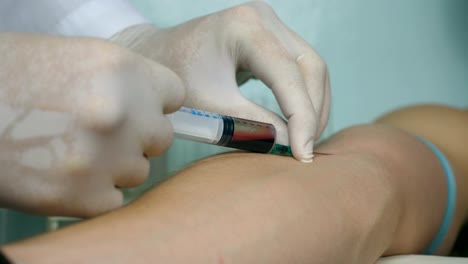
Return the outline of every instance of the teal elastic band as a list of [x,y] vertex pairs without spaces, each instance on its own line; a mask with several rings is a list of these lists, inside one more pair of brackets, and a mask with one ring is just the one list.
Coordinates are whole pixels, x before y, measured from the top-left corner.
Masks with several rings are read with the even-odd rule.
[[442,152],[434,145],[430,142],[424,139],[425,138],[417,137],[429,147],[438,158],[444,170],[447,184],[447,204],[444,217],[441,225],[436,235],[433,240],[429,246],[423,253],[427,255],[431,255],[435,253],[443,241],[448,232],[454,216],[456,204],[456,180],[452,169],[448,160]]

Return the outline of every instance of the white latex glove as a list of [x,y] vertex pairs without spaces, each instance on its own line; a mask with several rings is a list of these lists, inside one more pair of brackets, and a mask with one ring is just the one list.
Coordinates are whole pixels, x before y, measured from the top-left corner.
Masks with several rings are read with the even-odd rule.
[[172,142],[173,128],[164,115],[178,109],[184,101],[185,92],[181,80],[169,69],[111,43],[101,40],[78,38],[64,38],[45,36],[0,33],[0,169],[0,206],[13,208],[41,214],[87,217],[102,213],[122,205],[123,199],[120,188],[136,186],[144,182],[148,175],[149,163],[145,156],[161,155]]
[[[272,123],[277,129],[277,143],[291,146],[295,158],[305,162],[312,161],[313,143],[323,131],[327,123],[330,106],[330,88],[327,67],[318,54],[302,39],[282,23],[271,8],[267,4],[257,1],[235,7],[203,17],[192,20],[172,28],[160,29],[148,24],[131,27],[110,38],[115,42],[130,48],[174,70],[183,80],[187,90],[186,106],[243,118]],[[243,97],[239,90],[237,80],[241,83],[252,74],[271,88],[278,101],[287,123],[279,116],[257,105]]]

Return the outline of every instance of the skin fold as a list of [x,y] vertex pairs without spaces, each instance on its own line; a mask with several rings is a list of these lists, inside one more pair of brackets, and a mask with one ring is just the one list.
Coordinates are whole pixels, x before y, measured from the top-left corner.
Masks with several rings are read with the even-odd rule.
[[[4,251],[20,263],[110,263],[258,263],[373,263],[382,255],[421,253],[431,242],[440,225],[446,206],[446,186],[444,172],[435,154],[413,135],[423,135],[439,147],[449,159],[457,177],[458,192],[456,213],[448,235],[437,253],[444,255],[450,251],[461,225],[466,219],[467,208],[466,189],[467,166],[459,162],[468,156],[457,146],[466,141],[466,112],[451,108],[436,106],[420,106],[397,111],[378,120],[377,124],[363,125],[346,129],[333,136],[318,147],[317,151],[334,154],[329,156],[317,156],[313,163],[304,164],[287,157],[246,153],[232,153],[205,159],[189,167],[124,208],[62,230],[3,247]],[[444,127],[452,138],[447,141],[439,127]],[[413,122],[420,122],[426,126],[412,126]]]

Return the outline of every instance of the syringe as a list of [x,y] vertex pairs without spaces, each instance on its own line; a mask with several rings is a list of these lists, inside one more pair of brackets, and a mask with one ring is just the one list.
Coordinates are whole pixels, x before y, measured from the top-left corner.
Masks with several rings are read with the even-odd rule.
[[[276,132],[275,127],[271,124],[228,116],[190,108],[182,107],[177,112],[167,115],[173,126],[175,136],[185,139],[200,142],[255,152],[262,153],[269,153],[287,156],[292,156],[291,147],[279,144],[275,144],[276,136]],[[318,154],[326,154],[324,153],[315,153]]]

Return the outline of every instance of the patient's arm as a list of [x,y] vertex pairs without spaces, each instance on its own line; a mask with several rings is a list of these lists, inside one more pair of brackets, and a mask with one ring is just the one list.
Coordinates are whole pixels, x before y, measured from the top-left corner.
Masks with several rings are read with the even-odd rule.
[[[317,156],[312,164],[302,164],[291,158],[257,154],[227,154],[201,161],[183,171],[125,208],[65,229],[5,247],[6,253],[19,263],[240,263],[371,263],[383,254],[416,253],[423,251],[437,231],[445,209],[446,187],[442,169],[432,152],[418,140],[402,131],[383,125],[368,125],[345,130],[323,144],[317,151],[335,154],[330,156]],[[445,241],[442,253],[446,253],[454,239],[450,238]],[[452,229],[456,231],[460,222],[458,218]]]

